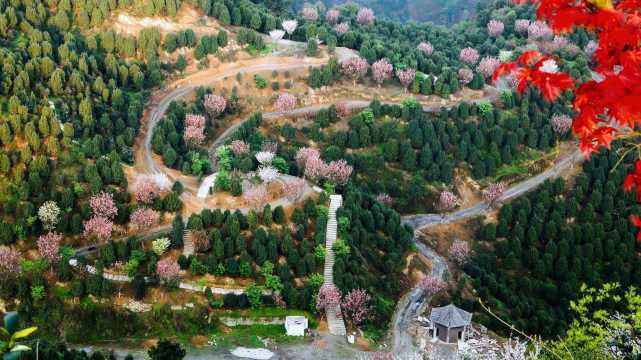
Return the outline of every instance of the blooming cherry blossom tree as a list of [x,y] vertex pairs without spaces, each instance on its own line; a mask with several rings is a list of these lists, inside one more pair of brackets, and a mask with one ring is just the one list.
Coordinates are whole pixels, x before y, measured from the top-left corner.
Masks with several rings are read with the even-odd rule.
[[161,281],[167,284],[173,283],[177,281],[180,277],[180,268],[176,261],[170,258],[166,258],[158,261],[156,265],[156,272]]
[[301,14],[303,18],[309,21],[315,21],[318,19],[319,15],[317,9],[313,7],[309,6],[306,6],[302,9]]
[[298,22],[295,20],[286,20],[282,22],[282,26],[285,31],[291,36],[296,29],[298,25]]
[[104,241],[108,239],[111,235],[113,228],[113,222],[108,218],[101,216],[93,215],[89,220],[84,222],[84,229],[83,234],[86,238],[90,238],[94,237],[100,241]]
[[250,149],[249,145],[245,142],[241,140],[235,140],[231,142],[230,147],[230,148],[232,152],[235,156],[239,156],[247,153],[251,150]]
[[185,126],[202,127],[206,126],[205,125],[206,120],[204,116],[203,115],[191,114],[186,114],[184,124],[185,122]]
[[501,182],[491,183],[483,193],[483,198],[485,202],[491,205],[495,203],[504,193],[506,187],[505,183]]
[[477,71],[486,77],[488,77],[492,76],[494,72],[498,67],[500,64],[499,60],[495,57],[489,56],[485,56],[479,63],[476,69]]
[[[203,103],[212,118],[217,117],[225,111],[227,105],[227,101],[223,96],[212,94],[206,94],[204,98],[204,102]],[[204,122],[203,125],[204,127]]]
[[325,173],[325,177],[330,181],[336,184],[340,185],[344,185],[348,182],[352,172],[353,172],[353,167],[347,163],[344,159],[339,159],[341,160],[332,161],[326,166]]
[[418,287],[422,289],[427,297],[431,297],[446,289],[447,285],[439,278],[431,275],[426,276],[419,282]]
[[279,173],[277,169],[273,166],[267,165],[268,166],[263,166],[259,167],[258,172],[258,174],[261,179],[264,183],[269,183],[273,181],[277,178]]
[[369,8],[360,8],[357,14],[356,21],[361,25],[369,25],[373,24],[375,18],[373,10]]
[[183,139],[186,144],[193,146],[197,146],[202,144],[205,138],[204,133],[204,127],[188,126],[184,130]]
[[560,136],[566,134],[570,129],[572,124],[572,120],[569,116],[562,114],[554,114],[550,120],[552,126],[552,130]]
[[462,68],[458,70],[458,74],[459,82],[464,85],[466,85],[470,83],[473,79],[474,78],[474,74],[472,70],[466,68]]
[[60,243],[62,239],[62,234],[57,233],[53,232],[49,232],[49,233],[42,235],[38,238],[37,243],[38,250],[41,256],[45,259],[51,263],[54,263],[60,259],[59,251]]
[[301,170],[305,168],[307,161],[312,158],[320,158],[320,153],[317,149],[308,147],[303,147],[298,150],[295,157],[296,162],[298,166]]
[[459,54],[459,58],[461,61],[470,65],[473,65],[478,61],[479,57],[478,51],[475,49],[470,47],[466,47],[461,50]]
[[467,260],[469,256],[470,252],[468,243],[460,240],[455,240],[452,244],[449,249],[449,254],[451,259],[459,265],[463,265]]
[[311,157],[306,160],[305,165],[305,169],[304,173],[306,177],[313,181],[319,181],[326,176],[327,172],[327,165],[321,158],[317,157]]
[[325,14],[325,20],[330,24],[335,24],[338,20],[340,16],[340,14],[339,10],[335,9],[329,9]]
[[432,55],[432,54],[434,50],[433,45],[429,42],[420,42],[417,47],[417,49],[423,53],[424,55],[428,56]]
[[21,261],[21,257],[18,251],[6,246],[0,246],[0,276],[7,277],[11,275],[16,274],[20,271]]
[[440,193],[437,208],[442,211],[449,211],[455,208],[458,201],[458,199],[456,195],[449,191],[444,191]]
[[278,97],[274,104],[274,108],[279,112],[283,112],[291,110],[296,106],[297,100],[295,96],[291,94],[287,93],[281,93]]
[[348,23],[346,22],[343,22],[339,23],[334,26],[334,30],[338,35],[342,35],[348,32],[350,28]]
[[487,27],[488,34],[492,37],[497,37],[501,35],[503,33],[504,29],[504,24],[502,21],[493,19],[488,22]]
[[407,88],[411,85],[414,80],[416,75],[416,71],[413,69],[410,68],[406,69],[397,69],[396,71],[396,75],[403,87],[407,90]]
[[135,186],[135,194],[136,200],[140,203],[147,204],[151,204],[156,196],[160,193],[160,190],[156,184],[151,178],[147,177],[143,177],[138,179]]
[[276,155],[272,152],[265,151],[261,151],[257,153],[256,153],[255,157],[258,162],[262,165],[270,165],[273,160],[275,156]]
[[118,210],[113,199],[113,194],[107,192],[101,191],[101,192],[91,197],[89,201],[90,206],[94,215],[94,216],[107,218],[108,219],[113,219],[118,214]]
[[284,37],[285,33],[285,31],[284,30],[276,29],[275,30],[271,30],[269,33],[270,37],[271,38],[273,43],[276,44]]
[[530,21],[526,19],[517,19],[514,24],[514,28],[517,33],[524,34],[528,33],[528,29],[530,25]]
[[364,76],[367,72],[368,64],[366,60],[360,57],[352,57],[340,63],[341,72],[349,77],[353,79],[353,86],[355,86],[357,80]]
[[318,292],[316,303],[316,309],[321,310],[327,308],[333,308],[339,306],[341,301],[341,294],[339,289],[335,286],[331,284],[323,284],[320,288]]
[[42,204],[38,210],[38,217],[42,223],[44,228],[47,230],[51,230],[55,228],[59,220],[60,210],[58,206],[55,201],[47,201]]
[[532,40],[536,40],[545,38],[549,38],[553,36],[553,33],[549,26],[544,22],[540,21],[536,21],[529,24],[528,30],[528,39]]
[[130,219],[132,224],[136,226],[139,229],[146,229],[151,227],[158,223],[160,218],[160,214],[156,211],[152,209],[148,208],[137,208],[131,215]]
[[371,316],[372,308],[369,304],[371,300],[371,296],[363,289],[353,289],[345,295],[341,304],[342,311],[346,318],[351,321],[353,325],[357,326],[367,319]]
[[372,76],[374,80],[378,84],[379,88],[383,82],[387,80],[391,79],[393,72],[393,68],[392,64],[387,61],[387,59],[383,58],[373,63],[371,68],[372,70]]

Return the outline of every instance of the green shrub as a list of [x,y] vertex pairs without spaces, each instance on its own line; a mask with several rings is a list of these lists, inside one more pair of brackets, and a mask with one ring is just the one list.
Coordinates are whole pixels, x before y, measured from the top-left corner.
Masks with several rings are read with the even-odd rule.
[[257,73],[254,77],[255,86],[259,89],[264,89],[267,85],[267,81],[265,78],[258,74]]

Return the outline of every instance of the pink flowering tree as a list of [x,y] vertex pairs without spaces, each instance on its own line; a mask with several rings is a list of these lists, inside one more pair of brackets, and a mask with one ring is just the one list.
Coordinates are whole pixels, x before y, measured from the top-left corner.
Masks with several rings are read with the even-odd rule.
[[502,196],[505,191],[506,187],[505,183],[501,182],[491,183],[483,192],[483,197],[484,201],[490,205],[492,205]]
[[429,42],[420,42],[417,47],[418,50],[425,55],[428,56],[432,55],[432,54],[434,50],[433,45]]
[[497,37],[501,35],[503,33],[504,29],[504,24],[502,21],[493,19],[488,22],[487,27],[488,34],[492,37]]
[[320,153],[317,149],[308,147],[303,147],[298,150],[295,156],[295,159],[298,166],[301,170],[305,169],[306,164],[309,159],[314,158],[320,158]]
[[46,260],[52,264],[56,262],[60,259],[59,250],[60,244],[63,236],[61,234],[53,232],[49,232],[49,233],[42,235],[38,238],[37,243],[38,250],[41,256]]
[[383,58],[373,63],[371,68],[372,70],[372,76],[374,80],[378,85],[380,87],[383,82],[387,80],[391,79],[393,72],[393,67],[391,63],[387,59]]
[[479,57],[478,51],[475,49],[470,47],[466,47],[460,51],[459,56],[460,61],[461,61],[470,65],[473,65],[478,61]]
[[414,80],[416,75],[416,71],[413,69],[410,68],[406,69],[397,69],[396,71],[396,75],[402,86],[407,90],[407,88],[411,85]]
[[297,201],[302,194],[305,188],[305,180],[301,178],[290,178],[285,180],[283,185],[285,194],[290,201]]
[[288,93],[281,93],[278,97],[274,104],[274,109],[275,107],[276,111],[283,112],[291,110],[296,106],[297,101],[296,97]]
[[205,138],[204,133],[204,127],[188,126],[184,130],[183,139],[186,144],[190,146],[197,146],[202,144]]
[[320,288],[317,295],[316,302],[316,309],[321,310],[327,308],[333,308],[339,306],[341,302],[341,294],[339,289],[335,286],[331,284],[323,284]]
[[466,85],[470,83],[473,79],[474,78],[474,74],[472,70],[466,68],[462,68],[458,70],[458,74],[459,82],[464,85]]
[[338,20],[340,16],[340,14],[339,10],[335,9],[330,9],[326,11],[325,16],[325,20],[330,24],[335,24]]
[[235,140],[231,142],[230,147],[230,148],[232,152],[235,156],[239,156],[250,152],[250,146],[245,142],[241,140]]
[[256,210],[260,210],[268,200],[268,193],[266,188],[263,184],[258,186],[255,186],[247,190],[243,194],[243,199],[252,209]]
[[185,122],[185,126],[202,127],[206,126],[205,125],[206,120],[204,116],[195,114],[186,114],[184,124]]
[[159,212],[149,208],[142,207],[137,209],[131,214],[130,219],[131,223],[139,229],[141,230],[150,228],[158,223],[160,216]]
[[553,33],[551,29],[545,22],[539,21],[533,21],[528,27],[528,39],[532,40],[536,40],[553,37]]
[[326,166],[325,175],[326,178],[333,183],[339,185],[344,185],[348,182],[351,175],[353,171],[353,167],[347,163],[347,161],[343,159],[339,159],[341,160],[332,161]]
[[348,23],[346,22],[342,22],[337,24],[336,24],[333,29],[339,36],[344,34],[348,32],[350,28]]
[[93,216],[103,217],[109,219],[113,219],[118,214],[118,210],[113,199],[113,194],[107,192],[101,191],[101,192],[91,197],[89,201],[89,204],[92,210]]
[[418,287],[422,289],[427,297],[431,297],[439,293],[447,288],[447,285],[439,278],[435,276],[429,275],[426,276],[419,282]]
[[302,9],[301,14],[303,18],[309,21],[315,21],[318,19],[319,15],[317,9],[313,7],[309,6],[306,6]]
[[212,118],[214,118],[218,116],[224,112],[226,108],[227,104],[226,99],[222,96],[217,95],[213,94],[207,94],[204,98],[204,105],[207,110]]
[[7,246],[0,246],[0,276],[4,278],[17,274],[20,270],[21,262],[21,257],[19,252]]
[[180,268],[176,261],[170,258],[166,258],[158,261],[156,265],[156,272],[160,280],[165,284],[172,286],[176,284],[180,277]]
[[184,142],[188,145],[197,146],[201,144],[204,140],[205,117],[201,115],[191,114],[186,114],[185,119],[185,127],[183,137]]
[[439,196],[439,200],[437,206],[438,209],[442,211],[449,211],[455,208],[457,204],[458,200],[457,196],[453,193],[449,191],[442,191]]
[[455,240],[450,247],[448,252],[451,259],[455,262],[460,266],[466,262],[469,257],[470,253],[470,249],[468,243],[464,241],[459,240]]
[[485,56],[479,63],[476,69],[477,71],[486,77],[491,77],[494,72],[499,65],[500,65],[500,61],[495,57],[489,56]]
[[307,178],[315,182],[319,181],[325,177],[327,173],[327,164],[319,157],[311,157],[305,162],[304,173]]
[[557,135],[561,136],[566,134],[570,130],[572,123],[572,118],[566,115],[562,114],[554,114],[550,120],[552,128]]
[[367,73],[368,65],[367,61],[360,57],[352,57],[340,63],[341,72],[349,77],[353,80],[353,86],[356,86],[356,81],[362,77]]
[[371,297],[364,289],[353,289],[345,295],[341,304],[342,311],[346,319],[351,322],[355,327],[361,324],[371,316],[372,308],[370,305]]
[[84,222],[84,228],[83,235],[87,238],[94,238],[99,241],[106,241],[111,235],[113,228],[113,222],[108,218],[102,216],[98,216],[94,215],[88,220]]
[[338,117],[342,119],[344,119],[350,116],[351,114],[351,109],[346,101],[341,101],[337,103],[336,104],[336,112]]
[[135,194],[136,200],[140,203],[147,204],[151,204],[156,196],[160,194],[160,190],[156,183],[150,177],[144,177],[137,180],[135,187]]
[[526,19],[517,19],[514,24],[514,28],[517,33],[522,34],[526,34],[528,33],[528,29],[530,25],[530,21]]
[[356,21],[361,25],[369,25],[373,24],[375,18],[373,10],[369,8],[360,8],[357,14]]

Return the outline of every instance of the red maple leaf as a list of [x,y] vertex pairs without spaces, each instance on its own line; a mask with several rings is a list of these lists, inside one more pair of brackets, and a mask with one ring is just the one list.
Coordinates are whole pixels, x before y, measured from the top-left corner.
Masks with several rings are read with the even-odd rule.
[[[641,218],[638,217],[640,216],[634,215],[630,215],[629,219],[632,224],[636,227],[641,228]],[[637,241],[641,241],[641,230],[638,232],[636,237]]]

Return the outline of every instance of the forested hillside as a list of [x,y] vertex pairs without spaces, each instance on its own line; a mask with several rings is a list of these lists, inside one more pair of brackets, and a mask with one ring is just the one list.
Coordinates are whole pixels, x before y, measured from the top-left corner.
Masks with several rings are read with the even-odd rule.
[[[328,8],[349,3],[355,3],[361,6],[369,7],[382,17],[403,21],[415,21],[420,22],[427,21],[442,25],[451,25],[457,22],[471,17],[475,12],[476,5],[479,0],[372,0],[358,0],[354,1],[336,0],[323,0],[322,3],[324,7]],[[310,1],[294,0],[291,7],[295,10],[299,10],[306,4],[315,2]]]

